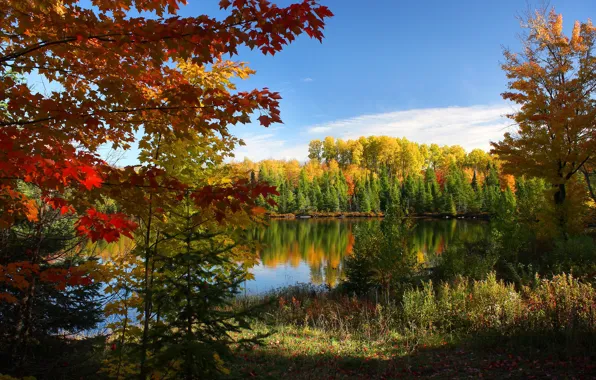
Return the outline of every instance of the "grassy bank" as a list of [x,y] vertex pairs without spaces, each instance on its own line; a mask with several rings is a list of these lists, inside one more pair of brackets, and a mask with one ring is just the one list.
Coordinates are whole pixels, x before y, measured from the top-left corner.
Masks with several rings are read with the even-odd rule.
[[543,378],[548,375],[557,378],[589,378],[595,376],[596,294],[593,286],[563,275],[547,280],[538,279],[533,287],[518,289],[497,280],[493,275],[482,281],[468,281],[462,278],[451,284],[434,285],[427,283],[420,288],[405,290],[396,302],[377,303],[367,298],[350,296],[337,291],[325,291],[309,287],[292,287],[260,299],[238,300],[237,308],[268,299],[270,303],[262,312],[253,332],[244,332],[244,338],[258,333],[269,333],[263,344],[237,352],[237,361],[232,365],[234,377],[313,379],[338,378],[398,378],[403,377],[478,378],[481,373],[485,378]]
[[[509,378],[526,379],[537,378],[576,379],[594,378],[596,374],[594,367],[594,356],[588,352],[568,354],[562,349],[542,350],[517,344],[505,344],[482,339],[468,340],[447,336],[435,335],[423,337],[414,341],[398,336],[380,341],[368,342],[352,338],[335,338],[320,330],[287,326],[280,327],[260,346],[239,352],[236,360],[231,366],[233,370],[231,375],[236,378],[281,379],[350,379],[445,378],[468,379],[485,378],[496,379]],[[270,326],[258,327],[260,332],[269,331]]]

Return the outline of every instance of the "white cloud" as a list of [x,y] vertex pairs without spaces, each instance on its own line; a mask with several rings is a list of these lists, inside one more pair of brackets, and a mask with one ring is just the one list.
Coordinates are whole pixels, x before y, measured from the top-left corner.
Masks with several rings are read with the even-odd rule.
[[361,136],[382,135],[398,137],[405,137],[412,141],[423,143],[436,143],[440,145],[460,145],[469,150],[476,148],[489,149],[489,142],[500,140],[512,122],[503,116],[512,112],[513,108],[505,104],[498,105],[482,105],[466,107],[454,107],[419,109],[358,116],[324,123],[308,127],[307,130],[310,135],[332,136],[345,139],[355,139]]
[[307,160],[308,154],[308,142],[304,143],[290,146],[292,147],[287,146],[279,152],[277,153],[278,155],[272,157],[277,158],[275,157],[288,160],[296,159],[302,162]]
[[468,151],[477,148],[490,149],[489,141],[499,141],[513,123],[503,116],[511,112],[515,109],[506,103],[497,105],[481,105],[466,107],[454,107],[419,109],[365,115],[332,121],[303,128],[290,135],[291,128],[275,130],[271,128],[261,132],[255,132],[240,136],[244,139],[246,146],[238,147],[235,152],[235,161],[241,161],[246,157],[254,161],[272,158],[277,159],[296,159],[306,162],[308,154],[308,142],[312,139],[328,136],[345,139],[356,139],[361,136],[382,135],[401,137],[420,143],[436,143],[440,145],[460,145]]
[[304,78],[300,81],[305,82],[312,82],[315,80],[309,77],[305,77],[307,78]]
[[235,151],[234,161],[242,161],[245,157],[253,161],[258,161],[271,158],[276,159],[298,159],[302,161],[306,160],[308,153],[308,144],[290,144],[285,140],[281,139],[273,133],[265,133],[261,134],[253,134],[247,137],[242,137],[246,145],[238,147]]

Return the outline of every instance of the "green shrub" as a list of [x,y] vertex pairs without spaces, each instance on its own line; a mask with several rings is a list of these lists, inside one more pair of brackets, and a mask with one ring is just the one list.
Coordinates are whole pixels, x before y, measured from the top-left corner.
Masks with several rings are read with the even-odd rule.
[[548,263],[552,273],[572,273],[576,276],[580,277],[586,274],[590,274],[596,272],[596,245],[592,237],[588,236],[575,236],[566,240],[562,239],[555,241],[554,248],[551,254],[547,255]]
[[347,280],[341,285],[350,293],[361,295],[365,294],[376,285],[373,276],[373,272],[375,264],[374,259],[380,249],[380,245],[383,237],[378,226],[370,225],[362,225],[355,228],[355,234],[356,238],[352,254],[347,257],[345,261],[345,272]]
[[544,341],[556,336],[563,336],[570,344],[589,343],[596,332],[596,290],[593,285],[568,275],[560,275],[550,279],[534,278],[535,287],[524,286],[521,290],[516,290],[514,284],[498,280],[495,272],[490,272],[484,280],[472,280],[458,275],[452,282],[443,282],[436,287],[430,280],[420,286],[406,289],[397,302],[393,300],[374,302],[364,297],[348,296],[337,290],[325,290],[308,286],[292,287],[276,294],[276,301],[265,314],[273,325],[306,326],[324,331],[332,336],[362,338],[368,340],[384,340],[396,335],[416,338],[438,333],[454,333],[461,336],[488,334],[501,337],[522,336]]
[[502,329],[505,333],[514,324],[523,313],[523,303],[519,293],[516,292],[513,284],[506,284],[502,281],[497,281],[495,272],[491,272],[485,280],[473,282],[472,289],[467,306],[471,328],[476,331]]
[[488,274],[493,271],[499,257],[494,248],[491,242],[479,241],[480,242],[467,243],[460,245],[450,245],[442,254],[437,265],[433,271],[435,279],[443,281],[449,281],[461,276],[479,280],[487,278]]
[[411,219],[405,217],[401,209],[395,207],[387,211],[383,221],[378,225],[359,226],[355,232],[355,242],[353,253],[345,260],[345,272],[347,280],[343,286],[349,291],[361,295],[373,289],[379,289],[386,302],[411,279],[418,269],[416,256],[410,236],[413,226]]
[[441,326],[444,331],[450,332],[454,330],[463,328],[467,329],[469,325],[468,313],[466,308],[470,293],[469,286],[469,279],[459,276],[451,283],[443,282],[439,288],[438,295],[438,307],[440,315],[440,320]]
[[571,275],[562,274],[556,276],[551,280],[542,279],[536,289],[524,288],[524,294],[527,300],[527,313],[526,328],[538,331],[549,331],[571,335],[579,333],[596,333],[596,291],[590,283],[582,283]]
[[421,289],[416,289],[406,290],[403,295],[402,303],[403,311],[403,318],[406,328],[412,331],[416,331],[429,332],[433,330],[439,319],[439,310],[432,282],[430,281],[425,283]]

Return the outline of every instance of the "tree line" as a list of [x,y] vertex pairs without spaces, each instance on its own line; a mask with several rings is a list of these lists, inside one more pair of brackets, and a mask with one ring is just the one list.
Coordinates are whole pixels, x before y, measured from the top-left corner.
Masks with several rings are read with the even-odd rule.
[[403,139],[384,136],[371,137],[345,141],[328,137],[324,141],[314,140],[309,143],[309,161],[302,166],[296,161],[265,160],[256,164],[246,160],[238,165],[248,171],[252,182],[262,181],[277,187],[279,195],[273,197],[275,204],[268,203],[262,198],[256,202],[270,212],[282,214],[305,214],[311,212],[386,212],[390,207],[398,205],[412,214],[492,214],[515,207],[517,182],[526,183],[523,178],[514,179],[500,172],[498,160],[478,148],[468,153],[461,147],[419,144]]

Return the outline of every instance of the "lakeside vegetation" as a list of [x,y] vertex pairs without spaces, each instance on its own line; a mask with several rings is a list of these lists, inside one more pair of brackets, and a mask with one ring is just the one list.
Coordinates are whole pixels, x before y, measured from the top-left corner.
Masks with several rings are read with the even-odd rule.
[[[338,219],[318,218],[306,220],[271,220],[265,228],[255,228],[250,237],[259,243],[257,250],[260,261],[259,272],[264,269],[270,274],[260,277],[258,274],[248,287],[248,292],[255,291],[263,292],[284,285],[291,285],[297,282],[307,282],[312,284],[333,287],[345,279],[345,261],[353,254],[356,234],[360,228],[374,228],[370,225],[380,224],[381,219],[358,218],[354,219]],[[485,240],[490,233],[489,223],[475,221],[423,219],[416,222],[408,236],[417,261],[428,267],[433,267],[446,248],[453,244],[472,243]]]
[[592,237],[583,235],[554,241],[541,235],[534,222],[525,225],[525,215],[518,209],[506,220],[498,218],[490,224],[491,234],[479,240],[453,242],[431,262],[418,261],[413,234],[415,222],[399,209],[392,211],[378,224],[361,224],[356,226],[354,244],[344,266],[345,278],[336,288],[307,285],[290,286],[261,296],[239,297],[230,308],[243,311],[253,305],[261,305],[254,324],[255,331],[241,333],[242,337],[253,337],[255,333],[268,334],[262,344],[236,350],[233,376],[273,378],[289,373],[297,379],[320,378],[354,379],[371,377],[385,378],[452,377],[458,378],[489,377],[537,378],[544,377],[584,378],[596,375],[594,360],[596,329],[596,246]]
[[298,379],[321,378],[351,379],[368,378],[406,378],[435,377],[474,378],[480,376],[492,378],[537,378],[548,377],[579,378],[592,377],[595,372],[593,352],[596,326],[595,288],[568,275],[558,275],[551,279],[535,278],[532,284],[519,288],[496,279],[495,273],[491,271],[484,280],[468,280],[460,276],[453,282],[426,282],[424,286],[405,289],[400,296],[379,302],[374,299],[350,296],[340,290],[330,291],[310,286],[290,287],[265,296],[238,300],[234,307],[241,309],[251,304],[269,303],[251,333],[243,333],[248,337],[258,333],[269,333],[263,344],[238,351],[232,375],[270,379],[288,376]]

